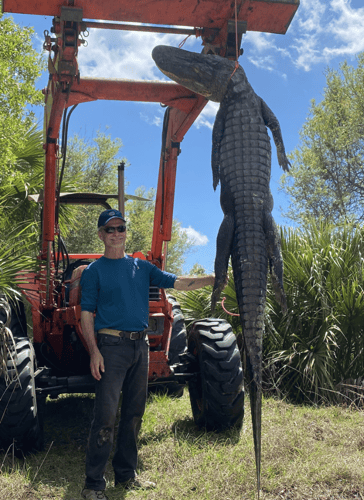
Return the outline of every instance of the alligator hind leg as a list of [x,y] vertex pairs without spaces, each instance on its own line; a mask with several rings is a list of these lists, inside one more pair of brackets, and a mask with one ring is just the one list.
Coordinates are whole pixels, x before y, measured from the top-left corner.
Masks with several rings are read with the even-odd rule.
[[216,245],[217,249],[215,261],[215,280],[211,300],[211,311],[213,314],[221,293],[227,282],[227,273],[233,238],[235,225],[234,216],[228,212],[224,217],[218,233]]
[[266,244],[269,260],[270,270],[274,292],[277,300],[281,305],[284,314],[287,310],[286,297],[283,284],[283,261],[280,249],[281,248],[278,230],[270,210],[264,210],[264,230],[266,237]]

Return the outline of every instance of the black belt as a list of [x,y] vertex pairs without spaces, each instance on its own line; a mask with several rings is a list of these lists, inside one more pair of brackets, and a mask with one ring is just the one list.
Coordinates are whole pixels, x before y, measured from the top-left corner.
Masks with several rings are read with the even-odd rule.
[[131,340],[139,340],[145,337],[145,330],[141,331],[126,331],[104,328],[97,331],[101,334],[106,334],[124,338],[127,338]]

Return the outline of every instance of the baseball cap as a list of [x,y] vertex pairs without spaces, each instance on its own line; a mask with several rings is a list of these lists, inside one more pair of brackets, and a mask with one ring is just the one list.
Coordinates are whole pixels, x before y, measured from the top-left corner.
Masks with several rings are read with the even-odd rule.
[[99,228],[106,225],[109,221],[115,218],[119,218],[123,220],[125,223],[125,221],[124,217],[120,211],[113,209],[109,209],[104,211],[100,214],[98,221],[98,228]]

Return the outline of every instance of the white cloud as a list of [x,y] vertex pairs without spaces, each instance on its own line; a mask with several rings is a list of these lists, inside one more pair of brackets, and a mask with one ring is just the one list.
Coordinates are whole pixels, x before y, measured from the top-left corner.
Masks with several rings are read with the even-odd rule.
[[151,56],[152,49],[158,44],[176,45],[176,40],[180,40],[175,35],[165,34],[103,30],[92,29],[87,40],[88,44],[87,48],[79,50],[79,60],[81,75],[97,78],[118,78],[150,80],[163,79],[163,75],[156,66]]
[[205,126],[211,129],[213,128],[213,125],[217,111],[219,107],[219,104],[214,102],[209,101],[201,113],[196,120],[194,124],[198,129],[203,126]]
[[162,113],[159,114],[159,116],[155,114],[149,115],[145,112],[140,112],[139,115],[141,119],[150,125],[154,125],[158,127],[159,127],[162,125],[163,117]]
[[249,32],[243,39],[243,43],[249,46],[249,60],[257,66],[269,71],[278,71],[278,64],[283,57],[287,59],[297,68],[308,72],[315,64],[328,63],[335,57],[351,57],[364,50],[364,7],[353,6],[359,0],[301,0],[301,3],[286,34],[282,37],[270,34]]
[[207,237],[194,229],[190,226],[186,228],[180,228],[180,231],[186,234],[190,243],[196,246],[202,246],[207,245],[209,241]]

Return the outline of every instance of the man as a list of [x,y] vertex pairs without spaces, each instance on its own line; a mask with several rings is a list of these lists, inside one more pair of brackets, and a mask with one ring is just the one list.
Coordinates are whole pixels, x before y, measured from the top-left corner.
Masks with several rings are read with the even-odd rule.
[[115,486],[120,485],[127,489],[132,488],[146,488],[155,487],[154,483],[140,480],[136,475],[137,461],[137,438],[145,408],[147,395],[149,352],[148,339],[144,332],[148,325],[149,309],[149,285],[161,288],[174,288],[178,290],[191,290],[214,284],[214,276],[188,277],[181,277],[162,271],[147,261],[132,258],[125,254],[126,229],[124,216],[118,210],[107,210],[101,213],[98,222],[98,235],[105,245],[104,255],[85,269],[81,279],[82,296],[81,303],[81,320],[82,330],[89,349],[91,373],[96,380],[94,415],[91,427],[86,457],[86,479],[82,497],[88,500],[108,500],[104,492],[106,484],[104,476],[107,461],[112,450],[115,419],[121,391],[123,395],[115,455],[112,462],[115,475]]

